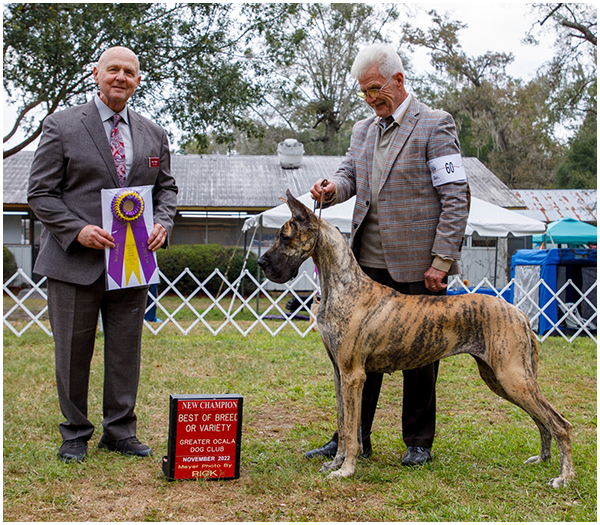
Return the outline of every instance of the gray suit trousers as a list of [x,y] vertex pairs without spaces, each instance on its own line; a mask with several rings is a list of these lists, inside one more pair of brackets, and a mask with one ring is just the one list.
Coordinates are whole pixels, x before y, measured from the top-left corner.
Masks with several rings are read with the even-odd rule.
[[64,440],[79,438],[88,440],[93,434],[94,426],[88,418],[88,395],[91,359],[93,355],[98,318],[101,312],[104,335],[104,370],[103,423],[104,433],[113,441],[136,435],[136,422],[135,407],[139,381],[141,354],[141,337],[148,287],[106,291],[104,273],[98,280],[90,285],[78,285],[48,278],[48,305],[50,321],[55,342],[56,377],[59,401],[62,413],[67,420],[58,426]]

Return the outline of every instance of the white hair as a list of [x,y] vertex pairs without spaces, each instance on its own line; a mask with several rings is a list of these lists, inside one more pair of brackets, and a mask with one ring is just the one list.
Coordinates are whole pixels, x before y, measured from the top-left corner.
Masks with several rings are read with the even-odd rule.
[[399,72],[404,75],[404,67],[401,59],[393,45],[384,43],[376,43],[363,48],[357,55],[351,69],[351,75],[356,79],[361,79],[372,66],[377,65],[379,69],[379,73],[385,77],[390,77]]

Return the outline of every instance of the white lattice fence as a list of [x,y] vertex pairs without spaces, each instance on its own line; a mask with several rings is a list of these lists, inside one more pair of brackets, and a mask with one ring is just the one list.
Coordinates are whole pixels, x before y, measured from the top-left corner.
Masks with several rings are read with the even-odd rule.
[[[156,317],[160,318],[161,322],[144,321],[146,329],[154,335],[172,325],[185,336],[196,330],[207,329],[215,336],[228,326],[233,326],[244,338],[254,329],[265,329],[274,337],[287,326],[292,327],[300,337],[304,337],[316,327],[316,320],[309,306],[318,292],[318,284],[305,272],[287,285],[284,291],[275,293],[266,290],[267,280],[260,283],[246,270],[232,283],[217,269],[205,281],[200,281],[186,268],[172,283],[161,272],[161,278],[166,287],[158,296],[150,298],[147,311],[156,308]],[[542,342],[555,331],[570,343],[579,335],[586,335],[596,341],[597,310],[591,299],[597,288],[596,284],[584,292],[578,289],[570,279],[554,293],[542,279],[530,289],[524,289],[520,283],[513,280],[494,294],[501,298],[513,287],[514,296],[518,298],[516,305],[526,312],[533,325],[542,315],[554,328],[537,337]],[[33,282],[20,268],[4,285],[4,325],[18,337],[30,329],[41,328],[47,335],[52,336],[47,316],[47,298],[44,278],[38,283]],[[468,288],[456,277],[449,285],[454,291],[462,293],[475,293],[484,288],[495,290],[489,280],[485,279],[474,288]],[[570,285],[580,296],[575,303],[566,303],[559,297]],[[195,286],[192,292],[185,295],[176,287],[184,277],[189,277]],[[537,299],[541,287],[546,287],[553,298],[544,305],[537,305]],[[23,290],[17,295],[11,291],[11,284],[20,278],[30,287]],[[582,319],[577,309],[585,302],[594,313],[589,319]],[[306,277],[312,289],[301,294],[296,290],[296,284]],[[241,294],[240,289],[243,278],[256,289],[250,294]],[[559,315],[554,322],[548,314],[552,301],[556,301]],[[220,281],[219,293],[214,294],[210,291],[214,286],[215,278]],[[287,311],[286,305],[290,299],[295,299],[292,311]]]
[[[45,277],[38,283],[33,282],[25,273],[22,269],[18,269],[16,273],[4,283],[4,294],[10,298],[15,303],[11,306],[6,306],[6,300],[4,300],[4,325],[8,327],[13,333],[19,337],[34,325],[40,327],[47,335],[52,336],[48,321],[42,323],[48,309],[46,291],[43,287],[46,281]],[[27,285],[32,288],[25,289],[23,294],[16,295],[11,291],[10,287],[13,282],[17,282],[19,278]]]
[[[310,322],[303,321],[303,330],[294,318],[317,294],[317,283],[307,276],[313,289],[308,297],[303,298],[294,290],[294,285],[300,278],[288,284],[285,291],[274,296],[265,289],[267,281],[260,283],[246,270],[231,284],[218,268],[210,274],[205,281],[201,282],[186,268],[172,283],[161,273],[162,282],[166,284],[166,288],[155,298],[151,298],[148,310],[155,306],[157,317],[164,316],[164,321],[158,324],[145,321],[145,326],[155,335],[171,322],[186,336],[200,323],[214,335],[218,334],[224,328],[229,325],[234,326],[243,336],[247,336],[254,328],[261,326],[274,336],[286,326],[292,326],[300,336],[305,337],[317,323],[315,317],[310,312]],[[186,297],[177,289],[177,283],[186,276],[190,277],[197,287]],[[289,313],[282,309],[282,302],[292,297],[296,298],[301,303],[296,311]],[[245,278],[249,279],[257,289],[246,297],[240,293],[241,281]],[[207,286],[215,277],[221,279],[223,285],[219,294],[215,297],[209,290]],[[187,322],[185,326],[176,319],[177,315],[185,309],[192,315],[192,322]],[[209,300],[209,305],[200,311],[194,304],[193,299],[202,296]],[[274,315],[279,316],[281,321],[275,329],[265,321]],[[175,308],[166,308],[163,303],[167,297],[178,302]],[[221,320],[209,322],[209,316],[216,311]],[[235,317],[241,317],[242,312],[246,313],[245,317],[249,316],[250,320],[240,321]]]
[[[597,282],[583,293],[570,279],[555,293],[542,278],[530,288],[524,288],[522,284],[513,279],[506,286],[495,293],[497,297],[504,299],[504,294],[513,288],[513,294],[517,299],[514,305],[525,311],[533,327],[542,315],[552,327],[541,336],[535,334],[539,341],[543,341],[557,332],[569,343],[579,336],[584,334],[596,341],[597,308],[590,299],[591,295],[597,291]],[[495,290],[493,286],[487,278],[480,282],[476,287],[469,289],[456,277],[450,283],[450,287],[470,293],[475,293],[482,288]],[[574,303],[566,303],[559,296],[570,287],[579,295],[579,299]],[[593,315],[587,319],[582,319],[577,308],[585,301],[593,311]],[[539,306],[537,299],[542,286],[551,294],[551,299]],[[556,301],[559,314],[556,322],[550,317],[549,310],[553,301]]]

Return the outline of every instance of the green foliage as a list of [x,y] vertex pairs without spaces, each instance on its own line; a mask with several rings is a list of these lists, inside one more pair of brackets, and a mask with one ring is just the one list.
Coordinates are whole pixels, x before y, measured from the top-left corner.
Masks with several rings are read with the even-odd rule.
[[267,69],[262,60],[253,60],[252,51],[253,40],[261,37],[277,41],[280,27],[285,21],[289,12],[294,12],[296,7],[286,4],[217,4],[188,4],[179,35],[179,56],[163,73],[164,84],[169,86],[168,96],[161,96],[163,112],[174,120],[184,135],[182,142],[185,151],[206,152],[211,138],[218,144],[231,144],[234,140],[234,129],[250,137],[260,133],[249,114],[261,105],[268,84]]
[[426,89],[421,90],[432,106],[442,108],[452,114],[457,124],[463,155],[477,157],[510,188],[546,188],[554,186],[553,176],[563,148],[555,136],[556,116],[548,103],[552,88],[551,80],[545,75],[541,75],[526,83],[506,75],[506,67],[514,60],[511,54],[487,52],[479,56],[469,56],[463,51],[459,42],[458,33],[465,25],[431,11],[433,26],[429,30],[407,27],[406,34],[411,45],[420,46],[430,50],[432,64],[447,80],[446,84],[434,81],[425,83]]
[[[134,4],[7,3],[3,12],[3,83],[10,104],[19,106],[14,127],[4,139],[8,145],[19,130],[27,138],[4,152],[5,157],[19,151],[40,136],[42,119],[58,109],[80,103],[96,90],[91,73],[93,65],[103,50],[112,45],[127,45],[139,55],[143,80],[131,103],[166,127],[176,127],[182,136],[180,146],[184,153],[227,152],[231,150],[245,154],[274,154],[278,143],[286,138],[300,139],[309,155],[343,155],[348,147],[352,124],[372,111],[355,96],[356,84],[349,72],[358,49],[376,41],[394,41],[403,57],[410,87],[425,103],[448,110],[456,120],[464,155],[478,157],[511,188],[593,187],[595,145],[590,114],[596,114],[596,6],[590,3],[531,4],[530,10],[537,19],[526,38],[536,45],[536,32],[551,31],[556,39],[556,55],[527,84],[505,74],[514,57],[509,53],[492,51],[470,56],[462,49],[459,36],[465,24],[431,10],[429,27],[414,27],[407,23],[414,9],[407,4],[355,3],[224,3]],[[437,74],[419,79],[410,74],[410,53],[416,46],[427,50]],[[567,147],[555,134],[557,127],[577,131]]]
[[432,20],[432,26],[426,30],[405,24],[404,29],[407,42],[411,45],[424,47],[429,50],[432,64],[437,71],[445,71],[454,82],[464,82],[479,88],[485,80],[498,84],[502,83],[506,67],[515,59],[511,53],[499,53],[489,51],[480,56],[468,57],[459,43],[458,33],[467,24],[450,20],[447,15],[440,15],[433,9],[429,14]]
[[[241,273],[244,261],[244,249],[239,247],[226,247],[215,244],[204,244],[202,245],[175,245],[166,250],[158,250],[157,255],[158,265],[163,274],[172,282],[187,268],[201,283],[205,282],[213,271],[218,268],[231,284]],[[183,295],[190,295],[199,285],[190,277],[186,276],[177,282],[177,288]],[[221,279],[217,277],[212,279],[204,284],[208,291],[214,295],[220,290],[225,290]],[[257,255],[251,252],[246,263],[246,267],[252,275],[256,275],[257,269]],[[253,282],[246,278],[244,282],[244,292],[250,292],[256,288]],[[164,290],[166,283],[162,283],[158,286],[160,291]]]
[[18,117],[10,136],[20,128],[28,138],[16,147],[5,152],[5,156],[19,150],[37,138],[41,132],[42,119],[31,116],[36,113],[44,117],[53,113],[60,107],[67,107],[84,102],[87,94],[96,90],[91,70],[103,50],[113,45],[126,45],[139,54],[143,64],[149,71],[160,68],[164,51],[158,53],[157,49],[168,49],[168,38],[171,28],[164,18],[164,8],[156,8],[151,4],[115,4],[13,3],[4,6],[3,73],[3,85],[11,101],[18,104]]
[[4,5],[3,80],[10,102],[18,105],[18,113],[13,130],[5,138],[5,143],[19,130],[26,134],[26,139],[3,153],[6,158],[34,141],[40,135],[43,118],[61,108],[81,103],[96,90],[92,75],[93,66],[105,49],[115,45],[125,45],[139,56],[143,81],[132,99],[133,106],[145,111],[163,125],[175,122],[186,137],[202,142],[209,132],[225,142],[231,140],[232,125],[251,133],[254,129],[243,113],[261,97],[261,69],[245,58],[244,52],[251,39],[270,30],[277,33],[276,25],[283,21],[288,10],[296,9],[285,4],[251,4],[243,5],[212,3],[165,4],[105,3],[79,4],[52,3],[13,3]]
[[543,66],[542,71],[550,80],[552,89],[548,101],[557,121],[567,126],[573,123],[579,126],[589,111],[596,112],[597,52],[597,6],[595,2],[582,3],[551,3],[531,4],[530,9],[537,19],[527,35],[527,41],[534,45],[538,45],[536,37],[538,33],[547,32],[553,36],[555,53],[551,61]]
[[398,19],[400,9],[397,4],[334,3],[330,4],[307,3],[298,5],[297,10],[281,22],[279,38],[258,43],[258,49],[255,53],[269,58],[270,64],[270,76],[264,79],[267,83],[264,102],[260,108],[261,127],[266,128],[262,135],[267,137],[272,127],[286,128],[286,137],[295,138],[304,143],[307,154],[344,155],[349,145],[348,136],[344,131],[349,125],[371,113],[369,107],[356,97],[357,83],[350,75],[350,70],[355,57],[361,47],[385,39],[384,32],[389,30]]
[[5,282],[14,275],[18,268],[16,262],[14,255],[6,246],[3,246],[3,282]]
[[493,142],[489,136],[482,137],[477,131],[476,125],[473,124],[473,119],[469,113],[466,112],[461,114],[454,114],[458,129],[462,155],[465,157],[475,157],[485,163],[488,162],[490,153],[493,149]]
[[569,147],[565,159],[557,169],[556,184],[558,188],[585,189],[595,189],[597,185],[597,115],[595,111],[589,111],[583,123],[575,135],[569,142]]

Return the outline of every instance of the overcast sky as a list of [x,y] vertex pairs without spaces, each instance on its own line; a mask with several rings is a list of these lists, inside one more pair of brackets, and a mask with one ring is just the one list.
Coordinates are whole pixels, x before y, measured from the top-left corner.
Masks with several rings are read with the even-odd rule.
[[[459,32],[459,40],[467,56],[480,55],[487,51],[504,52],[512,52],[515,57],[514,62],[506,69],[509,75],[526,81],[531,79],[538,67],[552,58],[554,50],[552,46],[553,38],[546,35],[539,46],[525,45],[521,43],[535,19],[528,10],[528,4],[522,2],[504,3],[456,3],[444,2],[434,3],[422,2],[418,4],[424,9],[413,21],[420,22],[425,26],[429,24],[430,17],[426,15],[426,10],[435,9],[440,13],[448,10],[453,20],[459,20],[469,26]],[[14,124],[15,112],[5,105],[3,115],[4,136],[8,133]],[[424,50],[413,58],[415,67],[420,71],[429,65],[429,60]],[[37,142],[27,148],[35,149]],[[17,142],[12,140],[7,146]]]
[[[554,38],[550,35],[541,35],[540,46],[522,44],[522,40],[530,29],[535,19],[530,10],[531,5],[522,2],[504,3],[458,3],[448,2],[432,3],[424,2],[420,4],[424,11],[416,20],[422,20],[422,24],[428,24],[430,18],[425,12],[432,9],[437,10],[440,14],[446,11],[450,13],[450,18],[465,23],[468,27],[458,33],[460,43],[468,56],[481,55],[488,51],[512,53],[515,57],[514,62],[507,68],[507,72],[510,76],[528,81],[533,77],[537,68],[552,58],[554,50],[552,46]],[[534,33],[539,37],[539,30]]]

